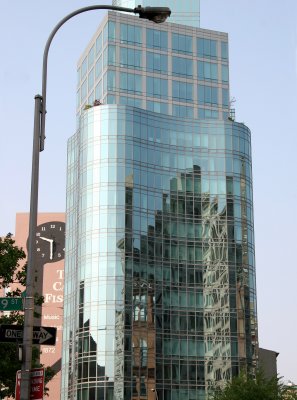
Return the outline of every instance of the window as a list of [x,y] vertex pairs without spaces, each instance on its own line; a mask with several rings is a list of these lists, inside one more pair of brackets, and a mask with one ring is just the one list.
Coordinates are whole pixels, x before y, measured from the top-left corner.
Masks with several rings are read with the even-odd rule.
[[105,26],[103,30],[103,43],[106,44],[108,40],[109,41],[114,41],[115,39],[115,24],[113,21],[109,21]]
[[77,71],[77,83],[79,86],[80,82],[81,68],[78,68]]
[[142,77],[143,76],[129,73],[122,73],[124,72],[120,73],[120,88],[121,90],[125,90],[129,92],[140,93],[138,94],[142,93]]
[[86,99],[87,93],[87,80],[85,80],[82,85],[81,88],[81,102],[82,102]]
[[185,118],[193,118],[194,114],[193,109],[194,108],[186,106],[178,105],[173,104],[173,115],[178,117]]
[[228,66],[223,64],[222,65],[222,80],[223,82],[227,82],[229,81],[229,77]]
[[106,98],[106,104],[116,104],[116,99],[115,95],[108,95]]
[[133,301],[134,304],[133,309],[133,320],[136,321],[147,321],[147,299],[146,295],[135,295]]
[[205,109],[199,109],[198,111],[198,115],[199,119],[217,119],[218,117],[218,112],[217,110]]
[[172,36],[172,50],[176,52],[184,53],[188,54],[192,54],[193,42],[193,40],[191,36],[184,35],[175,33],[173,33]]
[[97,85],[96,84],[95,93],[95,99],[98,100],[102,99],[102,81],[101,79]]
[[102,33],[100,33],[96,40],[96,55],[100,55],[98,54],[101,53],[102,49]]
[[123,47],[121,47],[120,50],[120,65],[121,67],[125,67],[137,69],[140,69],[141,67],[142,52],[139,50],[131,49]]
[[159,78],[147,77],[147,95],[149,96],[156,97],[160,97],[167,98],[168,96],[168,80],[166,79]]
[[172,71],[173,75],[188,76],[193,76],[193,60],[191,59],[184,58],[178,57],[174,57],[173,55],[172,62]]
[[108,65],[115,65],[116,63],[116,50],[115,46],[111,45],[109,45],[104,49],[103,58],[103,66],[105,67]]
[[211,58],[217,58],[217,41],[215,40],[199,38],[197,38],[197,47],[198,57]]
[[143,44],[142,43],[142,31],[141,27],[136,26],[132,25],[122,24],[120,26],[120,37],[121,43],[129,43],[139,45]]
[[146,367],[147,365],[147,341],[145,339],[141,338],[140,341],[140,353],[141,367]]
[[97,61],[96,60],[95,69],[95,78],[98,79],[102,72],[102,57],[101,55]]
[[212,104],[217,105],[218,103],[218,88],[209,86],[199,85],[198,88],[198,103],[201,104]]
[[89,73],[88,78],[88,88],[89,92],[93,89],[94,83],[94,69],[93,67]]
[[172,94],[173,100],[180,101],[188,102],[192,102],[193,100],[193,84],[184,82],[177,81],[173,81],[172,86]]
[[115,71],[108,71],[104,74],[103,81],[103,89],[104,93],[105,93],[110,90],[115,90]]
[[120,96],[120,104],[123,105],[129,105],[135,107],[142,108],[142,100],[140,99],[136,99],[131,97],[125,96]]
[[156,48],[164,50],[168,50],[168,36],[167,32],[162,31],[154,29],[147,29],[146,32],[146,37],[147,47],[150,48]]
[[229,93],[228,89],[223,88],[222,91],[222,103],[224,107],[229,107]]
[[212,80],[217,81],[218,77],[218,65],[215,63],[213,63],[198,61],[198,78],[204,80]]
[[167,103],[151,101],[147,101],[147,108],[150,112],[151,111],[159,113],[168,114],[168,107]]
[[221,42],[221,58],[225,60],[228,60],[228,43],[226,42]]
[[82,63],[81,68],[81,79],[85,79],[84,78],[87,72],[87,58],[86,56]]
[[88,54],[88,64],[89,68],[93,65],[94,61],[95,51],[95,45],[93,45],[90,50]]
[[78,108],[80,105],[80,89],[78,89],[77,94],[77,102],[76,103]]
[[146,56],[146,60],[147,70],[153,72],[168,73],[168,59],[167,55],[161,54],[159,53],[147,52]]

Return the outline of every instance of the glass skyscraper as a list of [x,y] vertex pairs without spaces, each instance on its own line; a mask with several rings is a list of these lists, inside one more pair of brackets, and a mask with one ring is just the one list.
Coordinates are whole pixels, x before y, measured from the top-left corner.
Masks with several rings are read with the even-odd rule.
[[[222,384],[241,370],[253,370],[257,362],[257,326],[253,218],[251,146],[251,133],[244,124],[234,122],[229,116],[228,34],[199,28],[191,23],[182,25],[170,22],[159,25],[122,13],[108,12],[78,63],[77,117],[78,130],[68,143],[67,196],[67,222],[62,379],[62,400],[206,400],[215,386]],[[115,2],[118,6],[134,6],[135,1]]]

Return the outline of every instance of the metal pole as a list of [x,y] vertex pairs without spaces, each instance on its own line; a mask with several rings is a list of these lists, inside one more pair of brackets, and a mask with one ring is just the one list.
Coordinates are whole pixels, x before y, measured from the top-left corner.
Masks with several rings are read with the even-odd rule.
[[30,374],[32,359],[32,343],[34,314],[34,294],[33,279],[35,263],[35,256],[34,245],[36,238],[37,215],[38,199],[39,160],[40,135],[42,104],[42,97],[38,94],[35,98],[34,124],[33,143],[32,169],[31,182],[31,192],[30,209],[29,230],[28,253],[28,260],[26,282],[26,292],[24,312],[23,352],[23,357],[21,379],[21,400],[30,400]]

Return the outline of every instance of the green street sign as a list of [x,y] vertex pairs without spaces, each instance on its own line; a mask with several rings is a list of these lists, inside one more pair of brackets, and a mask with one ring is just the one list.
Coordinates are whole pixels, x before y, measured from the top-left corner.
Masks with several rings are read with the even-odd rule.
[[19,311],[23,310],[23,303],[22,298],[3,297],[1,297],[0,300],[0,311]]

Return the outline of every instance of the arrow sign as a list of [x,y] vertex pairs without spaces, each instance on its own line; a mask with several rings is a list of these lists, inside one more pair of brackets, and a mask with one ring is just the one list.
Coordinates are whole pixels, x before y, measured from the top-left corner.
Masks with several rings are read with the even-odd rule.
[[[56,339],[56,334],[57,328],[51,327],[33,327],[33,339],[31,343],[41,345],[55,345]],[[23,326],[19,325],[0,325],[0,342],[21,342],[23,338]]]

